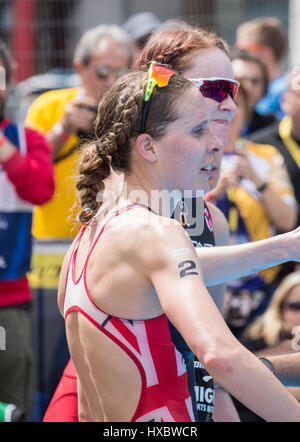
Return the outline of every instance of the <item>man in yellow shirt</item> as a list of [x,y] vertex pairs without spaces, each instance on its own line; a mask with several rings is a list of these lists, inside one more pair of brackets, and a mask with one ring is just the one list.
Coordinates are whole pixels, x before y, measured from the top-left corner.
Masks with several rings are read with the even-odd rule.
[[73,238],[73,223],[68,218],[75,201],[75,189],[73,178],[76,172],[77,148],[82,141],[91,137],[93,133],[93,124],[96,116],[98,104],[103,95],[111,86],[118,77],[122,75],[130,68],[132,59],[132,49],[129,37],[121,28],[115,25],[100,25],[87,31],[82,36],[75,50],[74,59],[74,68],[81,78],[82,86],[78,88],[65,89],[46,92],[36,99],[29,109],[25,124],[43,133],[52,146],[52,154],[55,167],[55,180],[56,188],[54,197],[47,203],[35,209],[33,224],[33,236],[40,240],[60,240]]

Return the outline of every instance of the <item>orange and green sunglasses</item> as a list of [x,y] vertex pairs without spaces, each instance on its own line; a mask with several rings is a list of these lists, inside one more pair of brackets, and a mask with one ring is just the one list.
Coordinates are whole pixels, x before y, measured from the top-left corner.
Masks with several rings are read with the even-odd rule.
[[155,87],[156,86],[160,87],[164,87],[168,85],[171,77],[174,75],[180,75],[171,65],[159,63],[160,62],[153,61],[150,65],[148,73],[148,79],[144,99],[144,105],[141,124],[140,133],[144,133],[148,114],[151,101],[152,94]]
[[[205,98],[209,98],[219,103],[220,103],[229,96],[235,101],[240,83],[237,80],[218,77],[213,77],[211,78],[193,78],[195,79],[188,78],[198,89]],[[148,74],[148,78],[146,90],[144,98],[144,105],[140,133],[144,133],[152,95],[155,86],[164,87],[168,85],[170,78],[174,75],[180,75],[171,65],[159,63],[155,61],[153,61],[150,66]]]

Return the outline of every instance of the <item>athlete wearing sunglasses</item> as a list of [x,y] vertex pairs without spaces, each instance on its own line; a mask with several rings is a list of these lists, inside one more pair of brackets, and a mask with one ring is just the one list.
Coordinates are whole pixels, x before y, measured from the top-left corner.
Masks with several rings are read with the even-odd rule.
[[[176,67],[187,78],[207,78],[216,77],[232,79],[233,75],[226,45],[222,40],[203,32],[185,31],[181,32],[168,32],[158,36],[148,43],[137,69],[148,69],[151,60],[158,60],[164,63],[169,63]],[[211,286],[237,277],[241,274],[250,274],[253,267],[265,268],[273,264],[285,261],[289,259],[300,259],[298,243],[300,236],[300,232],[294,232],[277,240],[263,241],[251,244],[250,249],[244,245],[235,247],[237,253],[234,253],[234,247],[203,247],[196,249],[204,253],[199,255],[201,266],[203,265],[205,282],[218,305],[222,310],[222,295]],[[48,420],[58,420],[71,421],[78,412],[77,404],[76,373],[70,361],[54,398],[53,405],[49,411]],[[214,122],[215,134],[226,144],[228,126],[236,106],[229,94],[221,104],[213,100],[207,99],[207,105]],[[223,390],[218,388],[215,392],[215,419],[236,420],[236,415],[229,401],[223,409],[221,404],[226,404]],[[227,240],[226,223],[223,216],[214,211],[214,233],[216,245],[225,245]],[[85,418],[86,403],[79,393],[79,414]],[[218,173],[216,166],[210,173]],[[217,397],[221,398],[220,406],[217,401]],[[248,378],[245,387],[250,382]],[[73,401],[72,407],[68,402]],[[260,404],[256,396],[255,401]],[[253,396],[251,391],[248,397]],[[271,404],[269,399],[267,407]]]
[[[118,80],[100,103],[95,131],[96,141],[82,150],[76,184],[81,211],[78,219],[84,225],[65,257],[60,280],[58,302],[65,320],[69,349],[94,421],[190,422],[198,419],[196,382],[193,361],[183,347],[177,347],[177,334],[184,336],[187,344],[209,371],[205,378],[208,383],[212,376],[247,405],[251,405],[266,418],[275,420],[281,415],[276,403],[281,402],[284,419],[300,420],[300,407],[296,401],[256,357],[240,345],[230,332],[203,283],[201,270],[193,244],[180,224],[154,213],[153,201],[149,198],[149,207],[141,206],[139,189],[149,196],[154,190],[195,189],[206,184],[200,170],[209,157],[213,157],[221,143],[212,132],[205,100],[191,83],[181,76],[167,75],[158,66],[159,72],[150,71],[146,87],[146,73],[134,72]],[[121,194],[115,205],[105,213],[98,212],[101,205],[96,198],[112,168],[124,172],[127,192]],[[142,115],[143,101],[150,96],[152,109],[148,115],[148,132],[140,134],[138,122]],[[271,400],[261,389],[262,384],[272,391]],[[193,129],[200,125],[202,129],[200,137]],[[212,389],[206,393],[211,403],[213,393]]]
[[[213,100],[218,103],[222,103],[229,95],[233,101],[236,99],[239,85],[240,85],[238,81],[224,78],[219,78],[216,77],[212,78],[188,78],[199,90],[204,97]],[[155,86],[163,87],[167,85],[170,79],[174,75],[180,75],[171,65],[160,63],[154,61],[150,64],[148,81],[144,100],[145,102],[141,127],[141,134],[145,130],[146,120],[151,100],[151,96]]]
[[219,103],[225,100],[229,95],[233,101],[236,99],[237,94],[239,85],[239,81],[223,78],[212,77],[214,78],[189,78],[189,80],[195,84],[199,89],[199,90],[205,98],[209,98]]

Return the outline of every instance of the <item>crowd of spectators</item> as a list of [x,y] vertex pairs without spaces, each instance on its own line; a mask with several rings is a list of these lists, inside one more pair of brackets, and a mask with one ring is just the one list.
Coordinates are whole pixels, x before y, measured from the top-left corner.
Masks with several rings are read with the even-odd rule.
[[[32,251],[32,239],[54,245],[59,241],[71,241],[76,233],[72,212],[76,213],[76,198],[74,182],[78,152],[92,139],[98,104],[105,93],[118,78],[133,67],[142,49],[152,34],[169,29],[185,29],[191,26],[179,20],[163,21],[154,14],[145,12],[129,18],[122,26],[102,24],[85,32],[74,50],[74,68],[81,80],[81,87],[48,91],[38,97],[29,108],[24,126],[15,124],[5,116],[6,91],[0,90],[0,324],[6,331],[6,351],[0,351],[0,409],[6,410],[6,420],[29,418],[34,389],[30,327],[31,304],[35,302],[27,279]],[[212,189],[205,197],[222,210],[229,224],[229,244],[237,244],[269,238],[280,233],[289,231],[299,225],[300,185],[300,104],[300,72],[291,68],[290,73],[283,71],[282,62],[287,53],[286,31],[276,18],[260,18],[241,24],[237,29],[235,46],[232,51],[232,63],[234,75],[241,85],[236,103],[237,110],[231,124],[228,143],[219,164],[220,178],[211,184]],[[294,328],[300,325],[300,281],[298,264],[293,262],[288,265],[273,267],[227,284],[224,306],[224,316],[233,333],[252,351],[265,355],[274,347],[274,355],[297,352],[292,345]],[[13,72],[11,57],[5,45],[0,43],[0,64],[6,71],[6,87],[10,84]],[[240,417],[251,421],[251,414],[241,410]],[[299,390],[294,387],[290,390],[300,402]],[[64,365],[57,370],[62,374]],[[58,383],[59,377],[52,382]]]

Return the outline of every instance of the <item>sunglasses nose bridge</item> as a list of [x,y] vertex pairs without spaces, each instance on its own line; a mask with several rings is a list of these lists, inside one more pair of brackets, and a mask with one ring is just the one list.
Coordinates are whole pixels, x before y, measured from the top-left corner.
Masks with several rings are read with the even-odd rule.
[[219,103],[219,108],[222,110],[230,111],[231,112],[235,112],[237,108],[236,102],[235,101],[231,93],[228,93],[224,99]]
[[239,86],[239,82],[231,80],[213,78],[215,79],[204,79],[199,78],[195,79],[190,79],[195,85],[205,98],[209,98],[214,100],[220,103],[227,99],[228,95],[230,96],[233,101],[235,100]]

